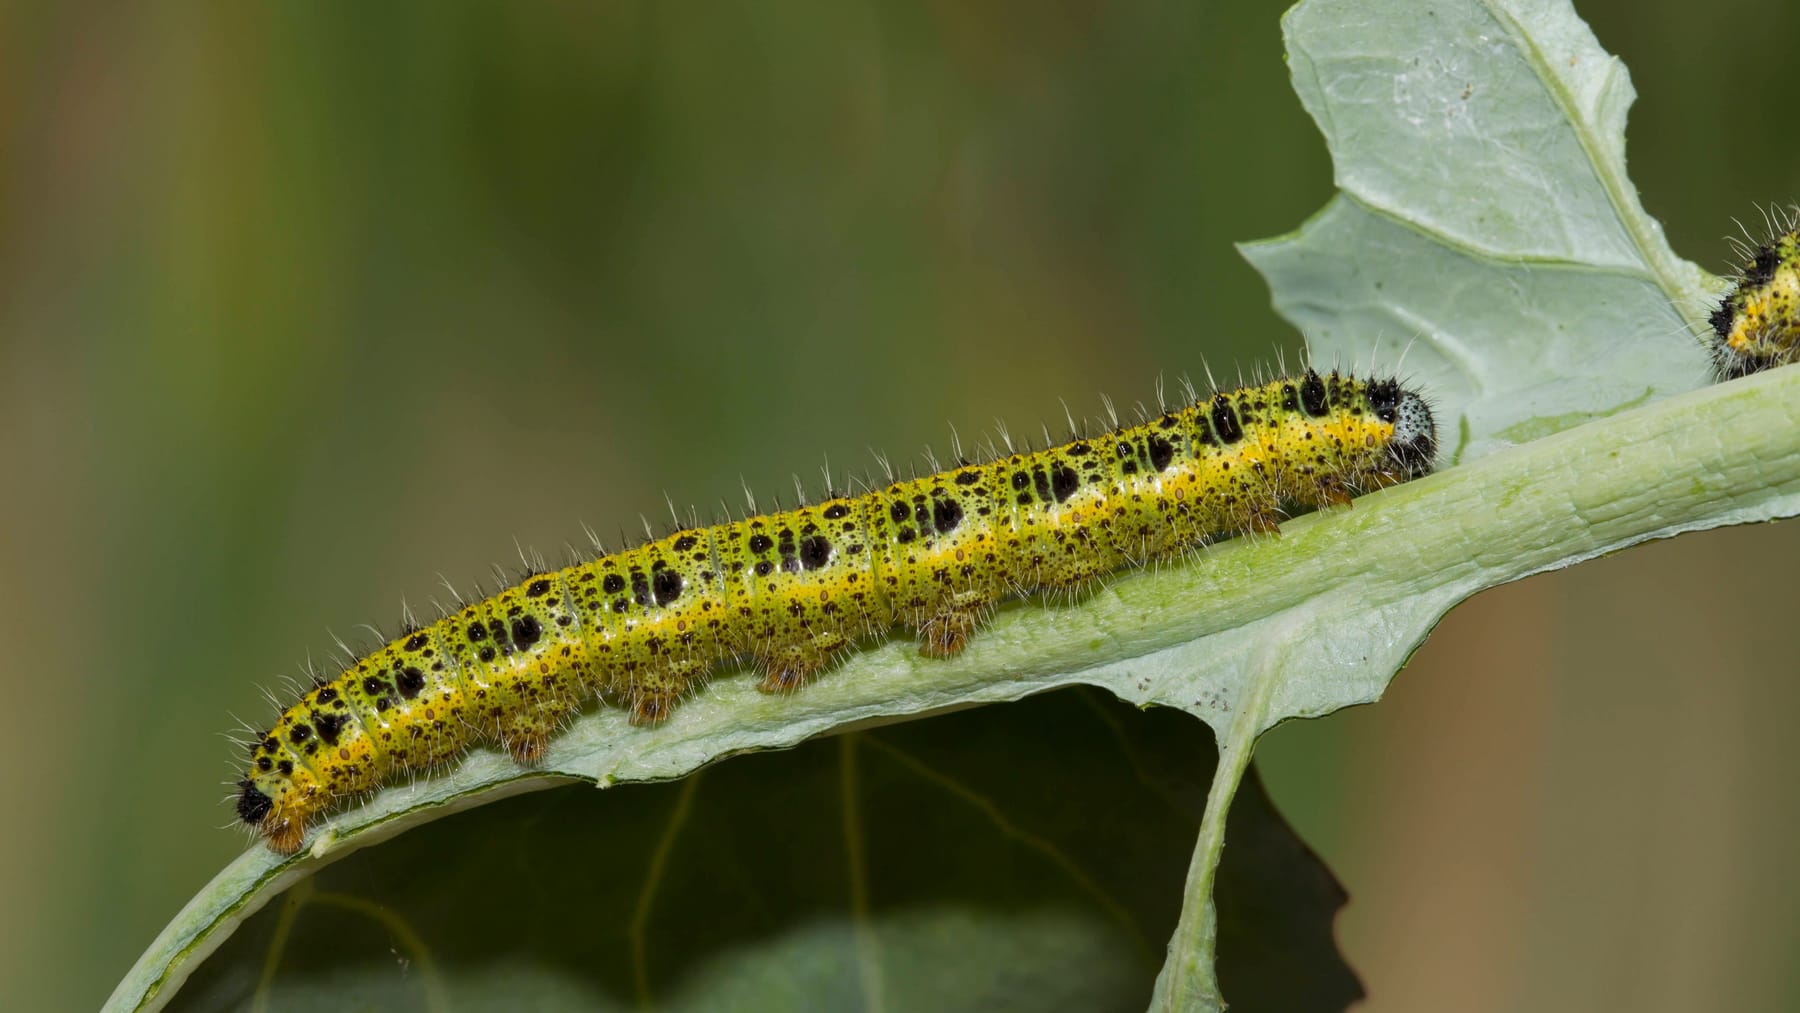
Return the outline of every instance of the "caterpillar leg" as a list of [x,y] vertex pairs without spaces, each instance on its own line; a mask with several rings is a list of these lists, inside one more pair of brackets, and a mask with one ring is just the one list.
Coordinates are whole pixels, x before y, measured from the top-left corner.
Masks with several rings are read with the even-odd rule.
[[850,639],[843,632],[833,630],[815,632],[802,643],[782,646],[772,651],[757,651],[756,656],[765,674],[758,687],[763,693],[786,693],[799,689],[819,673],[830,666],[837,655],[850,646]]
[[1335,478],[1328,478],[1319,482],[1315,490],[1314,505],[1321,509],[1332,507],[1349,507],[1353,505],[1353,499],[1349,491],[1341,481]]
[[950,607],[936,613],[918,627],[921,638],[920,653],[929,657],[951,657],[961,652],[978,626],[980,619],[980,608]]
[[[325,808],[325,799],[309,795],[284,798],[270,806],[256,827],[271,849],[283,855],[291,855],[300,850],[310,816]],[[254,789],[246,786],[246,800]],[[240,802],[240,811],[244,803]]]
[[526,702],[500,721],[497,737],[518,764],[526,766],[534,765],[541,761],[550,740],[561,731],[569,719],[579,708],[579,700],[566,693],[561,686],[548,682],[532,685]]
[[696,663],[686,659],[677,659],[667,667],[639,671],[632,677],[624,695],[630,714],[631,724],[639,726],[654,726],[668,719],[692,686],[706,671]]
[[825,667],[826,659],[804,659],[789,657],[778,660],[764,660],[764,675],[757,686],[761,692],[773,694],[792,692],[803,686]]
[[522,766],[532,766],[540,762],[551,737],[551,730],[511,731],[503,735],[503,742],[515,762]]
[[303,840],[305,831],[305,824],[303,819],[292,817],[285,817],[272,824],[265,824],[261,830],[270,848],[282,855],[292,855],[298,851]]
[[678,704],[681,695],[679,691],[666,689],[653,690],[641,688],[634,691],[629,701],[630,723],[636,726],[654,726],[666,721]]

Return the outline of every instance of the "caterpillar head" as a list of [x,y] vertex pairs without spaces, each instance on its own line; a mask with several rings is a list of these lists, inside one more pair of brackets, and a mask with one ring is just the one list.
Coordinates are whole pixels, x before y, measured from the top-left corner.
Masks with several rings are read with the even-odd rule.
[[1403,388],[1395,381],[1371,383],[1368,397],[1376,415],[1383,421],[1393,425],[1394,429],[1388,448],[1388,454],[1394,470],[1408,478],[1429,474],[1433,470],[1437,451],[1437,435],[1434,417],[1428,402],[1418,393]]

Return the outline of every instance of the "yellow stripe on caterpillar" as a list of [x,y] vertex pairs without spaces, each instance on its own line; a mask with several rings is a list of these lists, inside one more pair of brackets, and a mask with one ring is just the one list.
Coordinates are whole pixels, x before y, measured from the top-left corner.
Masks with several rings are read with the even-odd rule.
[[478,743],[501,743],[523,764],[536,761],[553,735],[591,698],[603,694],[629,707],[635,723],[659,723],[711,670],[740,659],[757,665],[765,692],[795,691],[857,642],[901,626],[917,631],[925,655],[954,656],[997,602],[1019,595],[1079,588],[1106,574],[1246,532],[1276,530],[1279,518],[1295,511],[1348,503],[1353,494],[1430,472],[1437,449],[1435,422],[1424,398],[1392,381],[1311,372],[1218,394],[1103,434],[892,483],[873,492],[690,530],[550,573],[533,574],[517,585],[403,635],[301,696],[251,748],[251,769],[239,784],[236,812],[279,852],[293,853],[317,815],[398,775],[443,765]]

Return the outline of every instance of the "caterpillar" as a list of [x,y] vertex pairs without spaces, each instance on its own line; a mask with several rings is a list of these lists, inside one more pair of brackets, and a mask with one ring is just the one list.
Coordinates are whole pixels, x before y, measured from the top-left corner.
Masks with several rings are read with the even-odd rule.
[[923,655],[945,657],[959,653],[997,602],[1027,593],[1076,591],[1110,572],[1173,556],[1233,534],[1277,531],[1279,518],[1295,511],[1349,503],[1352,495],[1430,472],[1438,436],[1429,403],[1394,379],[1365,380],[1308,370],[1301,375],[1195,398],[1131,425],[1039,450],[1011,451],[853,496],[834,495],[798,508],[685,530],[553,572],[529,573],[517,585],[413,629],[308,690],[250,745],[250,770],[236,785],[236,814],[280,854],[296,852],[315,817],[395,776],[448,763],[476,744],[501,744],[521,764],[533,764],[565,721],[596,695],[626,706],[635,725],[663,722],[685,694],[717,666],[747,660],[760,671],[762,691],[795,691],[858,642],[903,625],[917,631]]
[[1744,247],[1744,263],[1739,269],[1737,283],[1708,318],[1714,331],[1712,349],[1716,379],[1728,380],[1800,360],[1800,230],[1800,208],[1785,213],[1775,212],[1783,220],[1769,229],[1773,237],[1754,250]]

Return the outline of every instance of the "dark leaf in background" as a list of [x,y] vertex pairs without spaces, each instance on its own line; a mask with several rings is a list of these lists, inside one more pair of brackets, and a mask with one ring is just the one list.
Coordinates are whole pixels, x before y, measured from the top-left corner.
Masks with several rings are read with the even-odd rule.
[[[1206,725],[1169,709],[1142,712],[1095,691],[1077,690],[811,742],[791,751],[737,758],[679,782],[597,792],[571,787],[506,801],[427,825],[327,868],[257,915],[188,982],[174,1009],[239,1009],[267,975],[269,1009],[430,1009],[453,995],[455,1009],[627,1009],[1142,1010],[1179,911],[1183,880],[1216,756]],[[1332,944],[1331,921],[1345,893],[1273,810],[1254,777],[1236,799],[1219,891],[1222,981],[1235,1010],[1340,1010],[1361,991]]]

